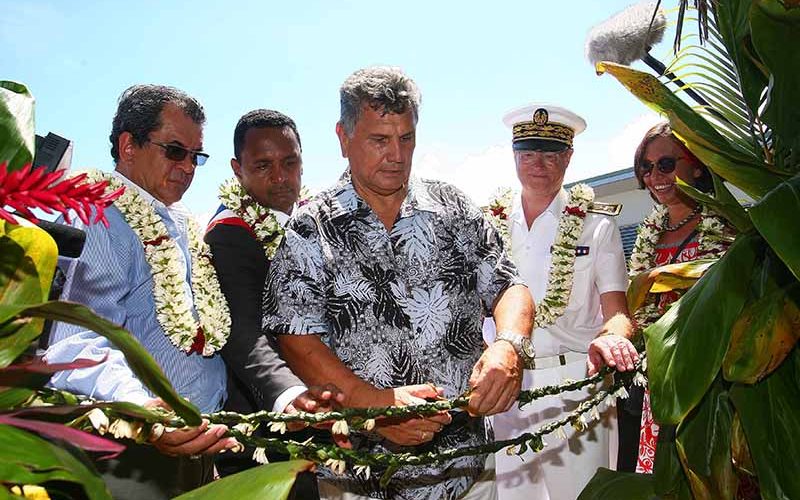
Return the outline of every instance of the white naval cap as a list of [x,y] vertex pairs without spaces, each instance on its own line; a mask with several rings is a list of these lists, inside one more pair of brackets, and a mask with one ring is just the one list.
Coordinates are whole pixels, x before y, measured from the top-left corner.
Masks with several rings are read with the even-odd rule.
[[558,151],[571,147],[574,136],[584,131],[587,123],[578,115],[562,107],[539,103],[533,103],[511,111],[504,116],[503,120],[504,124],[512,129],[514,150],[525,150]]

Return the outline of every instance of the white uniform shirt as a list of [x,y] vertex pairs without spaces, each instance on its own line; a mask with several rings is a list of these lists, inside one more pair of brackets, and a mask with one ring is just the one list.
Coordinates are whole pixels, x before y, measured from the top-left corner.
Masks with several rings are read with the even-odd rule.
[[[619,229],[611,217],[593,213],[586,213],[583,231],[577,243],[577,247],[588,247],[588,255],[578,255],[575,260],[572,292],[566,309],[553,325],[535,330],[533,336],[537,359],[565,353],[569,351],[586,353],[590,342],[595,338],[603,323],[600,301],[600,295],[607,292],[627,290],[628,281],[624,255]],[[528,230],[521,202],[521,194],[515,197],[510,218],[512,242],[512,255],[520,275],[528,286],[535,303],[539,303],[544,296],[547,288],[551,263],[550,249],[555,240],[559,219],[568,200],[567,192],[562,189],[543,213],[539,215]]]

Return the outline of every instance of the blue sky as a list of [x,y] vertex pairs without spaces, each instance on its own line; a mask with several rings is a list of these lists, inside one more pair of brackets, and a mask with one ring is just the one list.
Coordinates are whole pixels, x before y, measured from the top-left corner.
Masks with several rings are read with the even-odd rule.
[[[610,76],[597,77],[584,55],[585,36],[591,28],[633,2],[626,0],[521,1],[517,2],[411,1],[400,3],[355,1],[251,2],[128,2],[0,0],[0,78],[25,82],[37,100],[37,133],[55,132],[74,141],[73,169],[91,167],[111,170],[108,136],[118,95],[134,83],[161,83],[176,86],[198,98],[206,108],[205,148],[212,158],[198,170],[184,201],[199,215],[214,210],[217,186],[231,174],[232,131],[240,115],[260,106],[280,110],[296,119],[304,146],[304,183],[315,189],[332,184],[347,164],[340,156],[334,129],[338,116],[338,86],[354,69],[373,64],[400,65],[419,85],[423,94],[414,167],[418,174],[452,181],[481,203],[495,187],[515,182],[509,132],[500,121],[505,112],[524,103],[544,101],[565,106],[582,115],[588,123],[587,131],[577,138],[568,182],[629,166],[635,144],[655,117]],[[669,47],[670,35],[653,53],[663,58]]]

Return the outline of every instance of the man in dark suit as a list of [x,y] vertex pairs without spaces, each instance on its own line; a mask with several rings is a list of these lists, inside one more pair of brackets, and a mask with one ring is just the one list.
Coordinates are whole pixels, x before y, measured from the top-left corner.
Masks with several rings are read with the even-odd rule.
[[[234,156],[230,163],[236,178],[222,189],[221,198],[223,203],[210,223],[205,238],[213,253],[213,263],[231,312],[232,324],[231,334],[222,352],[228,371],[228,399],[224,409],[241,413],[250,413],[264,409],[278,412],[313,411],[324,409],[339,397],[336,387],[308,388],[291,371],[278,354],[274,339],[261,330],[261,309],[263,288],[271,257],[282,239],[283,227],[297,202],[301,186],[302,164],[300,137],[293,119],[275,111],[259,109],[249,112],[239,120],[234,133]],[[218,457],[217,466],[222,475],[232,474],[256,465],[248,455],[233,456],[229,454]],[[311,476],[300,479],[304,499],[316,494],[316,481]]]

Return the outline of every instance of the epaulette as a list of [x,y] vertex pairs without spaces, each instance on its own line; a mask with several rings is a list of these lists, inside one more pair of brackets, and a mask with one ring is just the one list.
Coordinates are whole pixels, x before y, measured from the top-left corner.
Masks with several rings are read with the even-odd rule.
[[587,210],[588,212],[611,216],[616,216],[620,214],[623,206],[621,203],[617,203],[593,202]]

